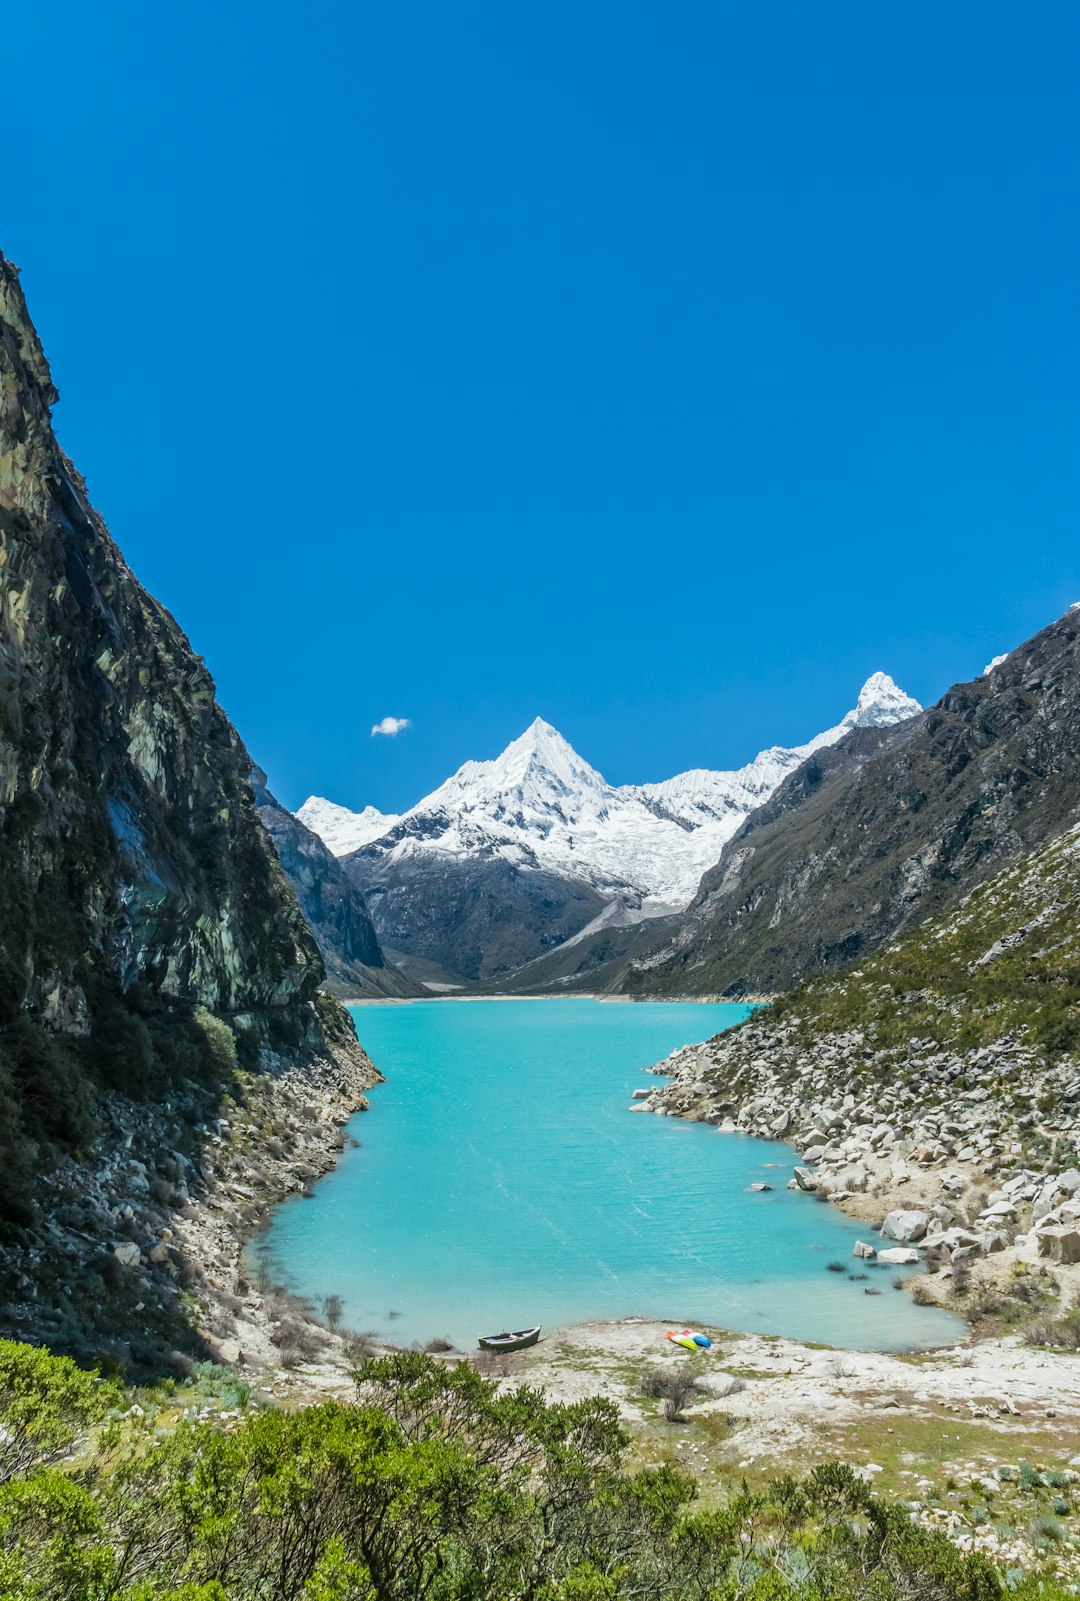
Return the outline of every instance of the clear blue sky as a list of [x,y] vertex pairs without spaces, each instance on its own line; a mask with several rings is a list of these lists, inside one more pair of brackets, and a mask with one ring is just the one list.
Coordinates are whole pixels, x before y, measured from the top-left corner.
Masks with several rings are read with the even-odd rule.
[[[4,20],[6,148],[0,245],[17,262],[62,395],[55,422],[136,573],[177,615],[215,674],[222,700],[283,800],[295,806],[312,790],[348,804],[408,805],[469,756],[490,756],[540,712],[614,782],[656,779],[688,766],[738,764],[765,742],[796,740],[837,718],[876,667],[928,701],[1080,598],[1080,163],[1080,11],[1072,0],[908,6],[858,3],[435,3],[43,3],[14,8]],[[413,720],[396,740],[368,733],[387,714]]]

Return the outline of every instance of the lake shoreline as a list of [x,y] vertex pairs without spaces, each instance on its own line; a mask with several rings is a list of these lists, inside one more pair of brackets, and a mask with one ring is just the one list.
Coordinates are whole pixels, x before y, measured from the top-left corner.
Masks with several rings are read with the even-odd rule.
[[444,1002],[492,1001],[505,1002],[588,1000],[610,1004],[645,1005],[675,1004],[704,1005],[726,1004],[758,1006],[768,1005],[777,998],[773,995],[747,995],[734,1000],[728,997],[713,995],[681,996],[637,996],[591,992],[523,994],[479,994],[471,992],[449,994],[433,992],[429,995],[406,997],[379,997],[341,998],[340,1004],[346,1007],[383,1007],[410,1006],[431,1001]]

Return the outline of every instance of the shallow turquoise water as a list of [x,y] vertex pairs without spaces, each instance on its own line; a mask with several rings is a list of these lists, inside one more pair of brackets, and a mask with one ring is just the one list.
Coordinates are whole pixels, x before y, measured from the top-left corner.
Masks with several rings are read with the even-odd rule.
[[[471,1348],[478,1333],[542,1322],[549,1328],[590,1319],[640,1314],[677,1322],[781,1334],[840,1346],[896,1349],[946,1343],[963,1333],[961,1320],[914,1303],[891,1287],[891,1269],[871,1270],[869,1283],[880,1295],[825,1268],[835,1258],[857,1269],[850,1252],[860,1230],[836,1209],[785,1188],[796,1155],[788,1147],[673,1119],[628,1114],[632,1089],[654,1082],[639,1071],[684,1043],[701,1040],[747,1016],[748,1007],[699,1003],[619,1004],[567,1000],[438,1002],[353,1009],[359,1037],[388,1080],[371,1093],[372,1110],[349,1125],[363,1148],[347,1150],[310,1199],[290,1199],[276,1208],[259,1249],[298,1292],[342,1295],[348,1324],[406,1344],[441,1336]],[[755,1179],[778,1186],[770,1195],[745,1192]]]

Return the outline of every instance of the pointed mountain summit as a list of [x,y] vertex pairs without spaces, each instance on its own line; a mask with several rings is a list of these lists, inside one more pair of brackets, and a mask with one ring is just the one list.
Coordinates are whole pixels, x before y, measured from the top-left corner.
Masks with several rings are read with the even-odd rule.
[[[846,732],[855,727],[882,727],[901,721],[918,714],[922,709],[921,705],[902,690],[888,674],[878,670],[867,679],[860,692],[856,706],[838,726]],[[819,741],[827,737],[819,735]]]
[[991,874],[1080,821],[1080,615],[1070,611],[972,682],[953,685],[929,712],[899,722],[877,721],[877,708],[897,705],[894,684],[870,679],[857,710],[860,727],[841,743],[819,750],[741,825],[666,946],[659,945],[633,965],[623,983],[628,990],[649,994],[778,993],[813,972],[847,966],[954,905]]
[[419,957],[472,980],[490,977],[544,953],[598,921],[606,926],[672,914],[687,906],[733,832],[810,753],[861,726],[878,726],[912,715],[921,708],[882,672],[865,683],[857,704],[837,726],[796,748],[773,747],[733,773],[698,769],[657,784],[613,786],[583,758],[554,726],[539,716],[494,759],[466,762],[438,788],[401,816],[382,819],[373,807],[358,815],[313,796],[298,816],[324,839],[365,894],[377,931],[394,958]]
[[415,808],[414,813],[444,808],[464,811],[487,810],[501,817],[507,807],[515,805],[542,815],[550,812],[568,821],[579,815],[581,805],[616,793],[552,725],[539,717],[493,761],[468,761],[449,779]]

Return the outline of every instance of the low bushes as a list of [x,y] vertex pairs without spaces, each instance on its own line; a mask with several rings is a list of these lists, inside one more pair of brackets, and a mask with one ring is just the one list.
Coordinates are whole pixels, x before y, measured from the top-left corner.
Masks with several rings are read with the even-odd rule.
[[[734,1485],[721,1505],[701,1511],[692,1477],[670,1466],[629,1473],[624,1460],[628,1441],[614,1404],[599,1398],[555,1404],[527,1386],[503,1392],[464,1363],[447,1365],[415,1352],[366,1362],[357,1373],[356,1403],[228,1412],[218,1421],[193,1408],[167,1433],[149,1410],[130,1409],[63,1471],[45,1461],[101,1413],[100,1386],[54,1358],[0,1351],[0,1371],[17,1376],[0,1391],[0,1429],[9,1434],[25,1398],[16,1377],[23,1373],[40,1406],[66,1420],[51,1442],[0,1483],[0,1595],[16,1601],[632,1601],[954,1601],[1063,1601],[1066,1591],[1033,1579],[1005,1583],[986,1556],[961,1552],[940,1533],[917,1526],[903,1506],[878,1499],[849,1466],[825,1463],[801,1478],[779,1477],[757,1492]],[[1039,1540],[1054,1543],[1053,1520],[1040,1519]]]
[[662,1400],[664,1404],[664,1414],[668,1421],[677,1421],[694,1398],[702,1393],[703,1387],[693,1369],[682,1363],[670,1368],[662,1369],[645,1369],[639,1377],[639,1390],[643,1396]]

